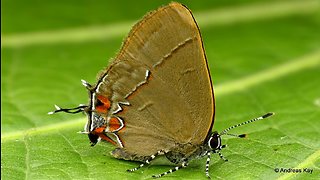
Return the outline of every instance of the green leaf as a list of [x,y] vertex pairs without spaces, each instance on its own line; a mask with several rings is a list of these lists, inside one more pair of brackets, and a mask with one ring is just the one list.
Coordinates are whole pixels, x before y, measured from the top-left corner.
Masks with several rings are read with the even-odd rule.
[[[1,179],[148,179],[152,175],[164,172],[173,167],[166,165],[151,165],[133,173],[127,173],[126,169],[137,167],[139,163],[114,159],[109,153],[115,148],[107,143],[101,143],[91,148],[87,136],[78,134],[86,122],[86,118],[83,114],[73,115],[63,114],[47,115],[55,103],[65,107],[73,107],[88,101],[86,89],[79,83],[82,78],[94,84],[96,74],[105,67],[118,50],[123,39],[133,23],[147,12],[169,2],[165,1],[126,2],[127,6],[103,1],[90,2],[84,1],[54,1],[50,2],[9,0],[3,0],[2,5],[2,22],[1,101]],[[185,1],[186,5],[193,11],[201,29],[215,90],[217,108],[214,129],[220,131],[233,125],[261,115],[267,112],[276,112],[274,117],[235,129],[231,133],[247,133],[249,137],[242,139],[223,137],[223,143],[229,146],[221,151],[229,161],[224,163],[217,155],[213,155],[210,167],[211,177],[215,179],[317,179],[320,174],[320,41],[320,2],[311,0],[301,1],[273,1],[251,0],[249,1],[211,1],[198,3]],[[165,177],[167,179],[206,179],[204,172],[206,158],[192,161],[188,167]],[[276,173],[275,168],[303,170],[297,173]],[[312,174],[303,172],[304,168],[313,169]]]

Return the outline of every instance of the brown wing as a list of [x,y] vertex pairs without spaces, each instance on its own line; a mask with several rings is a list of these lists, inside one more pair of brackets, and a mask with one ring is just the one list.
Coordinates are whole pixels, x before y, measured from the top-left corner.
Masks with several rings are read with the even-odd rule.
[[[187,8],[180,4],[176,3],[172,3],[167,6],[161,8],[147,15],[138,24],[134,26],[124,44],[113,65],[109,69],[105,80],[107,82],[117,76],[110,92],[117,93],[117,96],[111,94],[113,105],[118,102],[128,102],[129,104],[121,107],[123,110],[114,114],[125,121],[125,127],[117,133],[124,144],[124,151],[129,154],[143,156],[149,156],[155,153],[159,150],[170,150],[176,143],[183,144],[187,143],[198,144],[203,142],[211,128],[213,122],[214,110],[214,105],[213,92],[205,55],[199,30],[191,13]],[[126,158],[119,153],[113,155],[118,158]],[[126,66],[131,68],[120,68],[120,66]],[[110,82],[105,84],[110,86]]]

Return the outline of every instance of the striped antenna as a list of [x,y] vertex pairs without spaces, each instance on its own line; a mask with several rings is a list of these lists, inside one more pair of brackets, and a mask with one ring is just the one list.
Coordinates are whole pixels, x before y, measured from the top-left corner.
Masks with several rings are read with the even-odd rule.
[[81,103],[78,107],[72,108],[62,108],[57,105],[54,105],[56,109],[56,110],[49,112],[48,113],[49,115],[60,112],[70,113],[73,114],[85,111],[85,109],[89,106],[82,104]]
[[233,134],[228,134],[227,132],[232,129],[240,126],[244,125],[260,120],[267,118],[275,114],[276,113],[270,112],[266,114],[257,118],[252,119],[242,123],[235,125],[232,126],[224,130],[219,134],[222,135],[227,135],[234,136],[242,138],[246,136],[246,134],[235,135]]

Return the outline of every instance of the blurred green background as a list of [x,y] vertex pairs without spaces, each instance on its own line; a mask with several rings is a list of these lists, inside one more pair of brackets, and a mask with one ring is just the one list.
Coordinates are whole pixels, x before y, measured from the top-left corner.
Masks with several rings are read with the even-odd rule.
[[[88,101],[87,92],[81,84],[80,79],[93,83],[98,72],[108,65],[109,59],[115,56],[132,25],[148,12],[171,2],[166,0],[148,1],[62,0],[49,1],[31,0],[1,0],[1,7],[1,172],[1,179],[145,179],[168,170],[170,166],[151,166],[134,173],[126,173],[126,169],[135,167],[139,163],[117,160],[108,155],[113,146],[102,142],[93,148],[89,146],[88,137],[75,133],[82,129],[87,117],[81,114],[76,115],[60,114],[48,116],[47,112],[53,110],[53,103],[65,107],[72,107]],[[270,111],[277,112],[275,116],[263,122],[255,123],[232,131],[236,133],[248,133],[250,138],[244,139],[225,138],[224,142],[230,145],[222,152],[230,161],[225,163],[214,156],[210,168],[211,177],[215,179],[280,179],[301,178],[315,179],[319,177],[320,153],[320,0],[296,0],[240,0],[180,1],[192,10],[201,30],[215,91],[217,109],[214,129],[220,131],[232,125],[263,114]],[[205,159],[193,161],[188,168],[167,176],[166,179],[204,179]],[[273,168],[313,169],[313,173],[276,173]]]

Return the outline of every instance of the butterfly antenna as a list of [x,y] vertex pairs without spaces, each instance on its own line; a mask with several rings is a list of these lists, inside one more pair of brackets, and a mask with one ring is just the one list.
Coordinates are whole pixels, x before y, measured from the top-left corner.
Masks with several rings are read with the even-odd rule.
[[[83,104],[81,104],[77,107],[73,108],[62,108],[57,105],[54,105],[56,109],[56,110],[49,112],[48,113],[49,115],[54,114],[59,112],[63,112],[67,113],[74,114],[85,111],[88,111],[84,109],[88,108],[88,106]],[[92,88],[92,87],[93,86],[86,81],[82,79],[81,78],[82,85],[86,87],[90,92]]]
[[242,138],[246,137],[246,134],[242,134],[238,135],[226,133],[230,130],[240,126],[244,125],[260,120],[267,118],[275,114],[276,113],[270,112],[266,114],[257,118],[252,119],[242,123],[235,125],[232,126],[224,130],[219,134],[222,135],[228,135],[237,137]]
[[70,113],[73,114],[78,113],[84,111],[84,109],[88,107],[89,106],[81,104],[77,107],[73,108],[62,108],[56,105],[55,106],[56,110],[54,111],[48,112],[49,115],[60,112]]

